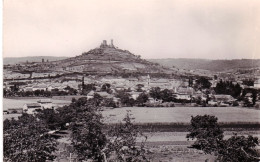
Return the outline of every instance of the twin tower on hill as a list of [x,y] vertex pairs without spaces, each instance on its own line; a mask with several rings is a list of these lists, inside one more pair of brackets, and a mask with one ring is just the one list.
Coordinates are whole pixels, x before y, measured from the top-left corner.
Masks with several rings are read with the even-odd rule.
[[113,44],[113,39],[111,39],[111,43],[112,44],[108,45],[106,40],[103,40],[103,41],[100,46],[100,48],[107,48],[105,47],[115,48],[115,46]]

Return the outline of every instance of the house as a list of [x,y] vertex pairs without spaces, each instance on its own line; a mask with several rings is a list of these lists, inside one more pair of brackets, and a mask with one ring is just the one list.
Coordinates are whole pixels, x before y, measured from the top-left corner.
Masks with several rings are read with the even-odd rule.
[[138,99],[136,98],[143,92],[131,92],[129,93],[134,100]]
[[194,95],[195,96],[193,97],[198,99],[199,97],[202,101],[206,101],[207,99],[207,95],[206,95],[202,92],[201,91],[197,91]]
[[118,90],[124,90],[125,88],[125,86],[123,85],[117,85],[115,89]]
[[236,100],[230,95],[213,95],[212,98],[212,100],[220,103],[222,102],[223,103],[231,103]]
[[87,99],[89,99],[94,97],[94,93],[95,93],[92,89],[87,95]]
[[102,97],[105,98],[113,98],[113,95],[110,94],[106,92],[95,92],[98,94]]
[[159,101],[159,99],[155,99],[151,97],[148,98],[148,103],[152,103],[153,104],[158,103],[162,103],[162,102],[161,98]]
[[209,101],[208,100],[208,105],[213,106],[218,106],[218,102],[216,101],[211,101],[213,100]]
[[251,102],[249,103],[253,102],[253,94],[251,93],[247,93],[245,96],[246,99],[247,97],[248,101],[249,102]]
[[41,110],[42,109],[40,104],[38,103],[27,103],[29,104],[24,104],[23,109],[23,111],[29,114],[33,114],[37,112],[37,110]]
[[192,87],[184,86],[180,86],[182,87],[178,87],[178,88],[174,90],[177,91],[178,94],[181,94],[192,95],[195,93],[194,89]]
[[23,91],[27,92],[26,91],[32,92],[33,91],[33,87],[31,87],[27,86],[29,87],[25,87],[24,86]]
[[9,114],[8,110],[3,110],[3,115],[8,114]]
[[17,108],[10,108],[8,109],[8,113],[17,113],[22,114],[23,112],[23,108],[19,108],[21,107]]
[[195,92],[193,88],[192,87],[183,86],[176,88],[175,86],[174,90],[176,97],[176,99],[191,100],[192,96]]
[[41,85],[36,85],[32,87],[33,91],[40,90],[45,90],[43,91],[47,90],[47,86],[43,84]]
[[260,89],[260,79],[259,79],[255,81],[254,84],[254,88],[259,89]]
[[187,94],[174,94],[176,95],[176,99],[190,100],[191,100],[191,95]]
[[53,108],[53,105],[51,99],[42,99],[37,102],[41,105],[42,110],[43,109],[49,109]]

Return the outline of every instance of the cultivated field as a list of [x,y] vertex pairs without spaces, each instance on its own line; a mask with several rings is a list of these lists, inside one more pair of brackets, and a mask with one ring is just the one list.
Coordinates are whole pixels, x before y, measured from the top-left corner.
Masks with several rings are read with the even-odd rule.
[[105,122],[112,123],[116,123],[122,121],[128,111],[130,110],[136,123],[190,123],[191,116],[202,115],[206,114],[211,115],[218,117],[218,122],[223,123],[260,123],[260,110],[251,109],[238,107],[182,107],[160,108],[136,107],[129,107],[125,108],[121,108],[109,109],[103,111],[102,113],[105,118]]

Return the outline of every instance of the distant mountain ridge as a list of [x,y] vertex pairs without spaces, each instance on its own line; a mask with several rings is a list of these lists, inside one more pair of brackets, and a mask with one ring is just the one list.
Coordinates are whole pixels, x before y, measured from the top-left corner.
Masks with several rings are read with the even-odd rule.
[[179,58],[175,59],[173,58],[169,58],[167,59],[148,59],[148,61],[158,63],[164,66],[173,67],[173,66],[177,68],[184,69],[193,70],[197,69],[201,69],[213,71],[223,71],[231,69],[244,68],[251,68],[260,67],[260,59],[243,59],[223,60],[217,60],[197,59],[191,59]]
[[46,62],[47,60],[50,61],[55,61],[65,59],[69,57],[59,56],[29,56],[27,57],[4,57],[3,60],[3,64],[5,65],[9,64],[11,65],[15,64],[24,63],[28,61],[29,62],[41,62],[43,58]]

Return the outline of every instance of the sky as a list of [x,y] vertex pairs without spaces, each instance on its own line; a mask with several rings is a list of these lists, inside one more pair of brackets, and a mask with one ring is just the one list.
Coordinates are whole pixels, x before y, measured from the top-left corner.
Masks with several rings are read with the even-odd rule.
[[177,0],[81,0],[4,0],[3,5],[3,57],[46,56],[62,56],[73,57],[81,54],[99,46],[102,41],[113,39],[115,45],[121,49],[125,49],[146,59],[151,58],[192,58],[215,59],[240,59],[244,58],[255,59],[260,59],[260,0],[254,0]]

